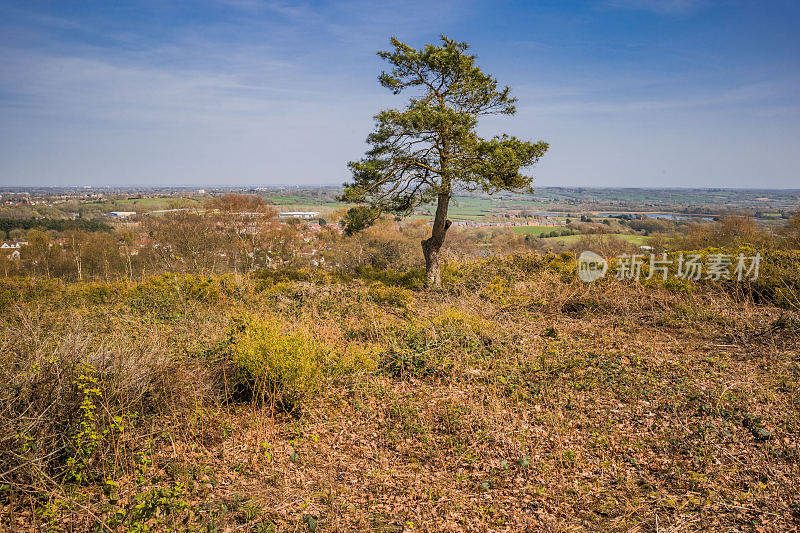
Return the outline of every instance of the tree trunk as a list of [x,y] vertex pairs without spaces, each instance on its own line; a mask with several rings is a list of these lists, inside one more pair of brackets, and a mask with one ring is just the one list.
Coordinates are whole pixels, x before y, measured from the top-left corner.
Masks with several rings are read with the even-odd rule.
[[432,233],[431,237],[421,242],[426,265],[426,285],[429,287],[439,287],[441,283],[439,264],[439,252],[451,223],[447,218],[447,214],[450,197],[450,194],[439,194],[436,213],[433,224]]

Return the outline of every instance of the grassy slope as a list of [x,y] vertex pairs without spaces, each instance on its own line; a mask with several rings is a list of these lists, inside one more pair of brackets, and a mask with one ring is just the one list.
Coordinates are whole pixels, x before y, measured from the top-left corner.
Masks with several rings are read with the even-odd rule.
[[554,230],[557,230],[561,228],[546,226],[517,226],[513,228],[514,233],[526,235],[531,235],[537,237],[543,233],[548,233]]
[[[491,261],[446,271],[446,280],[460,279],[441,294],[367,289],[362,281],[313,283],[304,281],[268,283],[258,292],[249,279],[211,280],[212,286],[228,287],[211,300],[165,294],[151,286],[98,298],[83,285],[68,286],[62,299],[72,307],[67,314],[57,293],[23,302],[4,316],[3,354],[50,353],[72,360],[89,359],[100,369],[104,391],[120,381],[120,371],[139,376],[158,410],[148,413],[140,405],[137,425],[127,429],[126,446],[116,445],[118,467],[103,474],[120,484],[120,509],[154,488],[178,490],[164,523],[187,517],[188,525],[288,531],[308,530],[309,514],[327,531],[402,530],[496,531],[592,529],[598,531],[658,530],[788,529],[797,524],[800,484],[798,467],[797,328],[764,334],[782,311],[740,302],[718,292],[678,295],[661,289],[607,282],[588,286],[563,279],[558,267],[525,271],[506,263]],[[288,333],[304,331],[328,348],[326,358],[366,346],[374,349],[374,369],[323,375],[319,390],[304,396],[296,413],[288,415],[223,396],[219,384],[226,364],[229,328],[247,315],[272,316]],[[94,521],[79,504],[63,504],[58,524],[87,524]],[[28,502],[20,492],[14,520],[23,527],[33,524]],[[91,494],[89,502],[108,502],[92,485],[77,490]],[[111,516],[97,503],[90,503],[94,516]],[[95,354],[104,353],[113,364],[106,369]],[[0,510],[0,522],[10,519],[8,504]],[[191,516],[179,502],[193,506]]]
[[[622,239],[630,243],[637,245],[645,244],[647,241],[647,237],[641,235],[619,234],[605,234],[611,237]],[[566,244],[570,244],[579,240],[583,236],[579,235],[569,235],[567,236],[562,236],[550,238],[547,238],[547,242],[562,242]]]
[[[556,227],[542,226],[516,226],[511,229],[516,233],[526,235],[531,235],[537,237],[543,233],[549,233],[554,230],[558,231],[560,228]],[[610,234],[603,234],[612,237],[619,238],[636,245],[641,245],[647,242],[647,236],[616,233]],[[550,237],[546,237],[544,242],[550,243],[561,242],[568,244],[578,241],[582,235],[566,235],[568,236]]]

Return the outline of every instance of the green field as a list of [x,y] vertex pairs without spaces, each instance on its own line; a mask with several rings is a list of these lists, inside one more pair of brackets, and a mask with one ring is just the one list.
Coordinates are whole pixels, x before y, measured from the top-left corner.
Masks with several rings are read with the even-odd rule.
[[537,237],[544,233],[545,234],[549,233],[554,230],[558,231],[563,228],[555,226],[514,226],[513,229],[514,233],[526,235],[536,236]]
[[[479,192],[471,193],[462,191],[453,196],[448,216],[453,220],[499,221],[515,216],[541,213],[569,213],[573,218],[581,214],[606,213],[640,213],[651,212],[682,213],[698,213],[712,215],[747,212],[763,218],[780,217],[796,207],[800,191],[776,190],[771,191],[706,189],[604,189],[544,187],[537,189],[534,195],[503,192],[491,196]],[[279,205],[298,204],[327,204],[339,193],[338,189],[333,187],[322,189],[298,189],[270,192],[265,195]],[[432,215],[436,206],[431,204],[417,207],[414,212],[418,215]]]
[[[601,234],[607,237],[615,237],[626,241],[634,245],[642,245],[647,243],[647,237],[641,235],[619,234]],[[548,238],[544,239],[545,242],[554,243],[572,244],[587,235],[570,235],[568,236],[564,236]]]
[[[542,233],[548,233],[554,230],[558,230],[558,227],[544,226],[518,226],[513,228],[514,233],[539,237]],[[648,238],[642,235],[638,235],[614,233],[612,234],[601,234],[605,236],[619,238],[635,245],[641,245],[646,244]],[[548,243],[560,243],[565,245],[574,243],[586,235],[577,234],[575,235],[570,235],[554,237],[547,237],[542,240]]]
[[88,207],[102,207],[111,210],[146,211],[159,210],[168,209],[178,204],[182,207],[198,207],[202,205],[201,202],[194,198],[160,197],[150,197],[148,198],[121,198],[103,201],[104,202],[88,202],[84,205]]
[[326,215],[335,210],[348,208],[351,204],[340,203],[336,202],[315,203],[284,203],[275,205],[274,208],[279,212],[301,211],[306,212],[318,212],[322,215]]

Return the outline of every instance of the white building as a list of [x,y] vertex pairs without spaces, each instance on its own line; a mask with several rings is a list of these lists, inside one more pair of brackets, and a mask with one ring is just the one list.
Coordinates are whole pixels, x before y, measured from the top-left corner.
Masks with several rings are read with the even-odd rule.
[[136,215],[136,212],[120,211],[110,212],[110,216],[120,218],[125,218]]
[[297,218],[307,220],[318,218],[320,214],[319,212],[282,212],[277,215],[281,219]]

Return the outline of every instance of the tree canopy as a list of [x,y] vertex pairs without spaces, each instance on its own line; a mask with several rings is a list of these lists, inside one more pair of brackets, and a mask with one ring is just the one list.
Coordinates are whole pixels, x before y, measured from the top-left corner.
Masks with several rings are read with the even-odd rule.
[[496,79],[485,73],[475,64],[476,56],[467,53],[468,44],[441,36],[441,44],[415,49],[395,38],[391,39],[392,50],[377,53],[393,67],[379,76],[379,82],[395,94],[411,89],[417,90],[403,109],[384,110],[375,115],[375,130],[366,138],[370,148],[361,160],[349,163],[353,181],[346,184],[341,200],[358,204],[344,218],[347,233],[363,229],[385,212],[407,217],[418,205],[436,202],[437,208],[431,238],[423,242],[430,282],[438,285],[438,253],[448,227],[447,209],[454,190],[481,190],[490,194],[503,190],[523,192],[530,190],[533,177],[521,172],[536,163],[548,148],[548,143],[524,141],[505,134],[486,139],[476,133],[479,117],[490,115],[511,115],[516,111],[509,87],[500,87]]

